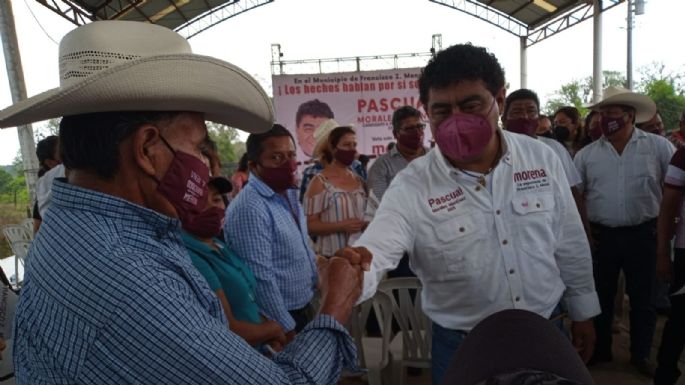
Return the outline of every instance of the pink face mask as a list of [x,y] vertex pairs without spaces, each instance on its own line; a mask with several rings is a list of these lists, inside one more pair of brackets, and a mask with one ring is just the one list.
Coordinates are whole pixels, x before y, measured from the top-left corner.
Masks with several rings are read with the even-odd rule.
[[[493,135],[493,130],[490,124],[486,118],[480,115],[459,113],[455,113],[440,124],[436,132],[435,140],[442,153],[453,160],[460,162],[471,160],[483,152]],[[486,115],[488,115],[494,105],[494,101]]]
[[415,130],[410,131],[412,132],[406,133],[402,133],[397,135],[397,142],[403,146],[407,148],[412,150],[416,150],[423,146],[424,135],[423,131]]
[[262,165],[261,177],[262,181],[270,187],[276,192],[281,192],[295,187],[295,173],[297,166],[297,162],[294,160],[290,160],[277,167],[266,167]]
[[225,213],[224,209],[217,207],[212,207],[206,209],[202,212],[191,218],[187,222],[183,222],[182,226],[188,233],[204,238],[211,238],[217,236],[220,232],[223,224]]
[[592,141],[598,140],[602,135],[602,129],[599,123],[596,124],[592,125],[591,124],[589,131],[589,135]]
[[197,214],[203,211],[207,200],[208,190],[207,184],[209,179],[209,169],[200,159],[192,155],[173,149],[165,139],[161,138],[163,142],[174,155],[174,159],[163,177],[158,183],[157,190],[173,205],[177,212],[178,216],[182,223],[190,222]]
[[529,136],[533,136],[537,129],[539,123],[537,117],[536,119],[522,118],[517,118],[515,119],[507,119],[506,124],[506,129],[511,132],[527,135]]

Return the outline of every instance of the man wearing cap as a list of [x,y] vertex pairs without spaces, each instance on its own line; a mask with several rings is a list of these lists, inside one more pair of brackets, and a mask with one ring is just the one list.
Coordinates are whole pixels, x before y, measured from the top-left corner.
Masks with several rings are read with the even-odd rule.
[[275,384],[290,383],[335,384],[343,366],[355,360],[353,343],[342,326],[359,290],[358,269],[339,259],[321,265],[323,304],[321,313],[290,345],[272,359],[265,358],[229,329],[218,299],[192,263],[181,239],[181,223],[197,223],[206,200],[209,171],[202,157],[207,135],[205,120],[261,132],[270,128],[273,114],[268,96],[247,73],[225,61],[193,54],[187,41],[171,30],[147,23],[119,21],[97,21],[75,29],[64,37],[59,46],[60,87],[19,102],[0,112],[0,127],[14,126],[64,115],[60,125],[60,146],[69,178],[54,181],[50,208],[28,255],[27,273],[14,323],[14,370],[19,384]]
[[425,67],[419,80],[420,99],[427,112],[437,147],[424,156],[413,161],[396,176],[385,193],[374,218],[353,249],[345,249],[340,255],[370,252],[373,256],[371,271],[365,274],[362,299],[372,297],[384,273],[395,268],[405,253],[409,254],[410,266],[422,283],[422,309],[433,322],[432,356],[432,382],[439,384],[450,359],[468,332],[490,314],[506,309],[526,309],[548,318],[560,302],[564,302],[572,320],[573,342],[583,358],[588,359],[593,347],[594,335],[591,318],[600,312],[592,277],[590,249],[560,160],[550,147],[532,138],[499,130],[497,123],[506,98],[504,72],[497,59],[483,48],[467,44],[452,46],[438,53]]
[[631,362],[641,373],[649,375],[652,371],[649,357],[656,318],[652,297],[655,273],[656,233],[656,224],[662,193],[662,183],[674,148],[665,138],[636,129],[634,124],[652,119],[656,112],[656,105],[650,98],[618,87],[610,87],[605,90],[603,100],[589,108],[599,112],[603,137],[583,148],[576,156],[574,160],[583,181],[581,188],[584,193],[591,227],[597,248],[593,256],[595,281],[603,314],[595,318],[597,343],[592,363],[612,361],[612,326],[614,302],[619,272],[623,270],[626,280],[626,290],[630,300],[630,312]]

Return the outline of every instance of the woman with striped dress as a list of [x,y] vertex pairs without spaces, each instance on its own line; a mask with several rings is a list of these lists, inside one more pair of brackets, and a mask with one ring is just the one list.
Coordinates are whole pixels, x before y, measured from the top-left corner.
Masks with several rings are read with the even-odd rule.
[[347,126],[342,126],[332,130],[316,147],[319,152],[318,156],[324,165],[322,172],[313,178],[305,194],[304,204],[308,227],[310,236],[315,237],[314,251],[318,254],[327,257],[333,256],[336,251],[346,246],[361,233],[368,223],[363,220],[367,196],[366,188],[361,178],[350,171],[349,166],[354,160],[357,155],[356,146],[356,135],[353,129]]

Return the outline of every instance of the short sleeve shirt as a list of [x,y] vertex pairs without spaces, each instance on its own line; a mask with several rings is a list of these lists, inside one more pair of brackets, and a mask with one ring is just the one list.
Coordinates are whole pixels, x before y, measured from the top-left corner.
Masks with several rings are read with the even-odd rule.
[[[685,191],[685,147],[682,147],[676,151],[669,164],[665,178],[664,184],[669,187],[684,191]],[[685,248],[685,226],[683,221],[681,220],[676,230],[675,248]],[[685,218],[685,205],[682,205],[680,213],[680,218]]]

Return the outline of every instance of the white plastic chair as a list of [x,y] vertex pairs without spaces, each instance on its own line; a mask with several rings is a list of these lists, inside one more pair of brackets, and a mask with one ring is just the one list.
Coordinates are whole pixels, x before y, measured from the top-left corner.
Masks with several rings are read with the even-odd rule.
[[25,219],[21,221],[20,225],[24,226],[27,231],[30,240],[34,240],[34,219],[32,218],[25,218]]
[[[374,297],[358,305],[353,309],[352,314],[348,323],[348,328],[357,346],[358,357],[360,367],[367,369],[367,380],[369,385],[374,385],[391,384],[390,361],[389,347],[392,334],[391,322],[392,318],[392,302],[389,296],[383,292],[377,292]],[[372,309],[376,315],[381,332],[381,337],[368,336],[365,329],[367,321]]]
[[15,255],[15,275],[17,282],[17,287],[20,287],[19,272],[19,262],[25,267],[26,265],[26,259],[29,247],[32,240],[31,233],[24,225],[5,225],[3,228],[3,233],[9,244],[12,251]]
[[402,385],[406,383],[406,367],[423,368],[431,368],[432,324],[430,320],[423,312],[421,308],[421,294],[422,286],[418,278],[413,277],[386,279],[379,284],[378,291],[387,293],[393,305],[393,318],[401,329],[391,340],[390,349],[393,367],[392,372],[400,376],[394,383]]

